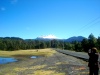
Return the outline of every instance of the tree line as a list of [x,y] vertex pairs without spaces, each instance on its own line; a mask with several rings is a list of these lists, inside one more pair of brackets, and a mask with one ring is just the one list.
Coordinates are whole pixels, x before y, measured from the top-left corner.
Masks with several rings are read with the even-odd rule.
[[25,39],[27,40],[17,37],[0,37],[0,50],[7,51],[21,50],[24,49],[22,50],[33,49],[37,49],[52,48],[56,48],[68,50],[83,51],[87,52],[88,49],[92,47],[97,47],[98,50],[100,50],[100,37],[96,38],[93,34],[90,34],[88,38],[84,38],[81,42],[79,41],[66,42],[65,40],[59,40],[55,39],[49,40],[45,40],[31,39]]

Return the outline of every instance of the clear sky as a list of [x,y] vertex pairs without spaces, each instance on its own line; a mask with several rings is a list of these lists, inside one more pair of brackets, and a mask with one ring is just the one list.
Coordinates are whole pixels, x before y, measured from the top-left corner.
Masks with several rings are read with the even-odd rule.
[[81,36],[88,37],[92,32],[96,38],[97,37],[100,36],[100,0],[0,0],[0,37],[19,37],[25,39],[33,39],[39,36],[43,35],[47,35],[51,34],[56,36],[59,38],[68,38],[74,36]]

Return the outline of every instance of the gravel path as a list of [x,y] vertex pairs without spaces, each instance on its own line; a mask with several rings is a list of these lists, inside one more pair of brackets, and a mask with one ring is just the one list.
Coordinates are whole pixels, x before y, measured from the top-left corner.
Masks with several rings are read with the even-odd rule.
[[[41,57],[34,59],[28,59],[21,61],[9,64],[6,64],[6,66],[4,65],[0,65],[0,75],[88,75],[88,71],[87,62],[84,61],[80,59],[67,55],[60,53],[56,52],[58,53],[56,53],[52,56],[48,57]],[[9,68],[10,67],[9,71],[7,68]]]
[[65,73],[65,75],[88,75],[88,71],[87,62],[84,61],[71,56],[65,55],[61,53],[57,53],[51,57],[46,58],[44,64],[47,64],[49,66],[46,68],[50,67],[54,67],[55,65],[55,68],[51,70],[56,70],[56,72],[63,73]]

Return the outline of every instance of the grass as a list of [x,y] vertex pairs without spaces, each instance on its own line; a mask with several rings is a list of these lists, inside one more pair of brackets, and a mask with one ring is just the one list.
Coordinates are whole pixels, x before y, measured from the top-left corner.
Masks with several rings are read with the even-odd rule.
[[48,70],[49,71],[39,70],[35,72],[34,71],[34,75],[66,75],[63,73],[58,73],[54,71]]
[[[30,59],[29,57],[33,55],[34,56],[43,56],[47,57],[51,56],[56,52],[54,50],[50,49],[38,49],[38,51],[35,49],[31,50],[25,50],[11,51],[0,51],[0,56],[3,57],[14,57],[18,59],[22,59],[18,61],[20,62],[16,62],[7,64],[0,65],[0,75],[66,75],[63,73],[59,73],[53,70],[49,70],[43,69],[47,67],[49,68],[48,65],[44,64],[40,64],[41,62],[41,60],[38,61],[37,59]],[[54,67],[49,67],[52,68]]]
[[[62,72],[61,65],[63,65],[61,64],[66,65],[70,63],[68,62],[69,63],[63,62],[58,61],[53,63],[54,64],[49,64],[49,61],[46,59],[53,58],[48,56],[52,56],[55,52],[56,54],[56,51],[52,49],[38,49],[38,51],[35,49],[32,50],[26,50],[10,51],[0,51],[0,56],[7,57],[13,57],[17,59],[19,59],[19,61],[17,62],[6,64],[0,65],[0,75],[66,75],[64,71],[63,70]],[[31,59],[30,56],[45,56],[40,58],[35,59]],[[77,71],[80,70],[84,70],[84,67],[82,67],[74,69]],[[82,74],[87,75],[88,71],[86,74],[86,72],[82,72],[77,75],[80,75]],[[63,69],[65,70],[67,68]],[[51,60],[50,62],[52,62]]]
[[11,51],[0,51],[0,56],[3,57],[28,57],[33,55],[36,56],[51,56],[54,52],[55,54],[55,51],[51,49],[38,49],[38,51],[35,49],[31,50],[25,50]]

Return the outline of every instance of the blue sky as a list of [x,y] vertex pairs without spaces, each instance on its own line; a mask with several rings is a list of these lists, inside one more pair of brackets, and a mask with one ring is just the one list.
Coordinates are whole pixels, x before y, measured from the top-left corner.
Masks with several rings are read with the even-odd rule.
[[96,38],[97,37],[100,36],[100,31],[99,33],[100,25],[100,0],[0,0],[0,37],[19,37],[25,39],[33,39],[39,36],[43,35],[47,35],[51,34],[56,36],[59,38],[68,38],[74,36],[81,36],[88,37],[92,32]]

